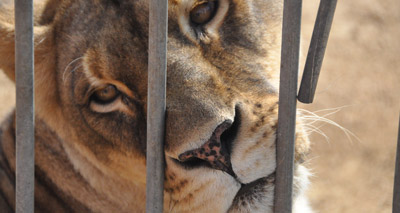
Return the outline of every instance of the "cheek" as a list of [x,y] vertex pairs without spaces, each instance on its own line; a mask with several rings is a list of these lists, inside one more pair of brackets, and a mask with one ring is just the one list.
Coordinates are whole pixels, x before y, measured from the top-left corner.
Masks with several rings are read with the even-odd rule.
[[95,113],[87,109],[84,109],[81,116],[82,122],[86,124],[87,131],[91,132],[99,137],[100,143],[106,146],[111,146],[117,150],[122,150],[130,152],[141,153],[144,155],[145,151],[145,132],[146,134],[145,116],[141,113],[136,113],[132,115],[127,115],[121,112],[117,111],[109,113],[99,114],[101,113]]

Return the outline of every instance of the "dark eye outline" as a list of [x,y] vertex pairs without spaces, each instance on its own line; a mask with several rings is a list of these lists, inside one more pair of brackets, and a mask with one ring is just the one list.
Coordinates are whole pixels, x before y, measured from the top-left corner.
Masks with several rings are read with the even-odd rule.
[[[195,25],[204,25],[208,23],[214,18],[217,13],[218,9],[218,1],[216,0],[207,0],[195,5],[195,6],[191,9],[189,14],[191,23]],[[203,13],[209,12],[209,13],[208,17],[203,18],[203,20],[194,20],[200,16],[203,11]],[[208,8],[211,11],[207,11]]]
[[[126,115],[133,116],[135,111],[129,106],[131,101],[135,101],[135,97],[130,90],[124,87],[124,85],[117,85],[110,83],[108,84],[104,84],[91,87],[87,92],[86,100],[88,101],[87,107],[88,107],[90,111],[96,113],[105,114],[118,111]],[[102,96],[101,92],[107,92],[107,90],[111,89],[112,94],[104,99],[98,96]]]
[[[98,104],[106,105],[111,103],[115,101],[121,94],[121,93],[117,88],[117,87],[111,84],[108,84],[108,85],[100,89],[95,90],[91,95],[90,100],[95,102]],[[101,97],[102,95],[107,96],[107,94],[100,94],[103,92],[110,92],[114,93],[112,94],[108,97]],[[112,91],[107,91],[107,90],[111,90]]]

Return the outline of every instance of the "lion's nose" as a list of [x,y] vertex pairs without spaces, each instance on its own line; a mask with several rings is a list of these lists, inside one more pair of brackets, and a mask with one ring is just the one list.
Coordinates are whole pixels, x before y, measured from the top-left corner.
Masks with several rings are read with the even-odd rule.
[[[178,156],[179,160],[183,163],[190,161],[194,159],[199,159],[206,162],[208,166],[214,169],[221,170],[229,174],[234,177],[237,177],[233,171],[230,159],[230,147],[233,140],[232,135],[234,136],[237,130],[236,125],[232,125],[232,121],[225,121],[217,127],[212,134],[211,138],[203,145],[200,148],[184,152]],[[226,138],[230,139],[228,144]]]

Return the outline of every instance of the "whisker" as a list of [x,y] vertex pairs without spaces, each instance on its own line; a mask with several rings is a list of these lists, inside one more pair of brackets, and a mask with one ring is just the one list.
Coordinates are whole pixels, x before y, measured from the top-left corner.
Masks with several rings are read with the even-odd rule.
[[[354,105],[346,105],[342,106],[333,108],[322,109],[314,111],[314,113],[317,113],[326,111],[341,110],[341,109],[353,106]],[[306,111],[308,111],[307,109]]]
[[[306,131],[307,134],[310,134],[315,132],[316,133],[324,137],[329,144],[330,140],[328,136],[321,130],[320,131],[319,127],[317,127],[310,125],[304,124]],[[312,128],[310,128],[306,126],[310,126]]]
[[77,66],[72,69],[68,74],[65,79],[63,79],[63,84],[64,83],[66,82],[64,80],[67,79],[68,79],[69,75],[70,75],[78,69],[84,65],[82,64],[81,64]]
[[[361,141],[354,133],[328,118],[327,117],[338,112],[342,109],[349,106],[342,106],[344,107],[340,107],[327,109],[320,110],[313,112],[303,109],[298,109],[299,113],[299,118],[305,122],[304,125],[307,126],[312,127],[310,133],[315,132],[325,137],[329,142],[329,137],[326,137],[326,133],[325,135],[320,129],[318,129],[325,125],[323,125],[317,128],[311,124],[313,124],[319,122],[321,122],[325,124],[329,124],[338,128],[346,135],[347,139],[351,142],[353,142],[352,138],[354,138],[358,141],[361,142]],[[317,112],[328,112],[322,115],[318,115]]]
[[[65,75],[69,67],[76,62],[82,59],[84,57],[82,56],[83,57],[79,57],[73,60],[65,67],[62,77],[62,81],[64,84],[65,80]],[[72,70],[75,71],[75,70],[76,69]]]

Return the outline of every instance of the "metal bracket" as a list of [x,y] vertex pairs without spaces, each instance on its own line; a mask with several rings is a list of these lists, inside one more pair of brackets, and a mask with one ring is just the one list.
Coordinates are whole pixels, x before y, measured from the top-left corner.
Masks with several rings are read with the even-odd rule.
[[323,60],[334,15],[337,3],[337,0],[321,0],[320,3],[316,21],[309,49],[302,79],[298,96],[298,100],[303,103],[312,103],[314,99],[317,83]]

